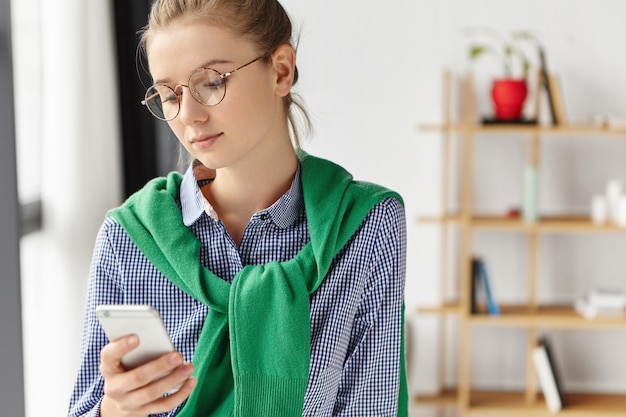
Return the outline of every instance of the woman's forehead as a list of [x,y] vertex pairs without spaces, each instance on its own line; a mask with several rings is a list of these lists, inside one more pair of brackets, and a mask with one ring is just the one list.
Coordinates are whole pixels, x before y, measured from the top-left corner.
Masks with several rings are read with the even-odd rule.
[[197,21],[173,22],[161,30],[152,34],[146,45],[147,58],[150,71],[154,78],[169,77],[171,72],[177,72],[177,68],[184,69],[187,73],[199,67],[233,63],[246,59],[255,53],[254,45],[248,40],[237,35],[231,30],[222,26],[214,25],[195,20]]

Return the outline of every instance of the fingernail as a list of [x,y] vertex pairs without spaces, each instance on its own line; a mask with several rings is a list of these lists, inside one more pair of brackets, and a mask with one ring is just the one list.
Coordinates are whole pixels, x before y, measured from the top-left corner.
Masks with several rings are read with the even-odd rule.
[[130,336],[127,340],[127,342],[129,346],[133,346],[137,344],[138,344],[138,337],[134,335],[132,336]]
[[186,375],[190,375],[192,374],[194,370],[193,366],[189,363],[187,363],[183,365],[183,373]]
[[179,353],[175,352],[169,355],[169,361],[171,365],[179,365],[181,362],[182,364],[182,357]]

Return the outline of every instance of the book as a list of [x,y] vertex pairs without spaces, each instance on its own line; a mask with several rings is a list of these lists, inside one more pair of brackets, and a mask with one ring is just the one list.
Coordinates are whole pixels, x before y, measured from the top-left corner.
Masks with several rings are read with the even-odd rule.
[[540,386],[543,392],[547,407],[551,413],[556,413],[565,406],[565,401],[558,371],[550,345],[546,338],[540,338],[532,353],[536,371]]
[[554,111],[554,117],[556,117],[556,125],[562,125],[567,123],[566,118],[564,104],[559,81],[557,77],[552,74],[548,76],[549,93],[551,94]]
[[486,266],[482,259],[476,257],[472,259],[472,287],[473,291],[471,304],[472,312],[478,312],[477,301],[481,289],[484,296],[488,314],[496,316],[500,314],[500,309],[492,293],[490,281]]
[[486,300],[488,312],[491,315],[499,315],[500,311],[499,307],[494,298],[491,290],[491,286],[488,274],[487,269],[484,262],[480,260],[479,266],[481,281],[483,285],[485,293]]
[[471,272],[470,301],[470,310],[471,314],[475,314],[479,313],[478,302],[478,295],[480,284],[479,262],[477,258],[472,258],[471,267]]
[[546,90],[547,94],[548,102],[551,118],[552,124],[558,124],[555,106],[554,105],[553,95],[551,91],[548,72],[547,68],[547,64],[543,48],[539,45],[538,49],[540,61],[541,83]]

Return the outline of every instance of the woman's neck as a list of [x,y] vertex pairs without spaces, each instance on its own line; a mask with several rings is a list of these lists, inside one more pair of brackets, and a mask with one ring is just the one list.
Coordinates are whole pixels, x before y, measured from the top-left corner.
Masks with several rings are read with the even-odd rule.
[[279,147],[282,149],[273,149],[270,155],[252,158],[255,160],[245,161],[234,166],[223,168],[217,170],[215,180],[202,189],[204,195],[211,204],[236,244],[240,244],[243,237],[243,233],[253,214],[270,206],[280,198],[290,187],[297,169],[297,157],[293,148],[289,142],[289,147]]

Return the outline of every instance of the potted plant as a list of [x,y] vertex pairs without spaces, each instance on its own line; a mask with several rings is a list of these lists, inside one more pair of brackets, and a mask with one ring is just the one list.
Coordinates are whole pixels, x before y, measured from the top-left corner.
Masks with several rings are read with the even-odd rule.
[[494,79],[491,90],[491,96],[497,120],[511,121],[520,119],[528,92],[527,79],[530,67],[530,61],[520,46],[519,42],[532,42],[536,44],[537,40],[531,33],[524,31],[511,32],[507,38],[502,37],[499,33],[490,29],[482,28],[480,29],[468,29],[469,34],[475,36],[482,35],[485,41],[471,44],[469,50],[469,59],[474,61],[487,54],[494,54],[501,62],[503,73],[501,77]]

